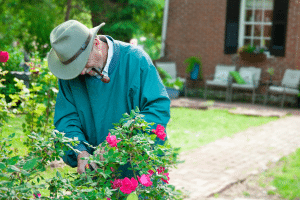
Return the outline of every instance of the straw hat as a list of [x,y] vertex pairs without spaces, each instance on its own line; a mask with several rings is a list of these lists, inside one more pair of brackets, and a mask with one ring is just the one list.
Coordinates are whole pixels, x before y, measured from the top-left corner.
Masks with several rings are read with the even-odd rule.
[[50,70],[54,75],[60,79],[68,80],[77,77],[82,71],[84,69],[89,57],[91,50],[92,50],[93,42],[99,30],[106,23],[103,23],[96,27],[89,29],[81,23],[75,20],[70,20],[61,24],[52,30],[50,37],[50,41],[52,48],[49,53],[48,58],[48,65]]

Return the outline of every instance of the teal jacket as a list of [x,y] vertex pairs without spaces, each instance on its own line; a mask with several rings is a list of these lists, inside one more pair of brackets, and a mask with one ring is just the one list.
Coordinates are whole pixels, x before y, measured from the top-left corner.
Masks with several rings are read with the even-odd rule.
[[[110,129],[114,128],[113,123],[118,123],[124,113],[130,113],[131,109],[139,108],[144,117],[147,122],[153,122],[156,124],[160,124],[166,127],[170,117],[170,99],[156,69],[148,55],[141,49],[135,46],[119,41],[113,39],[107,36],[114,44],[114,51],[108,72],[110,79],[110,83],[104,83],[96,77],[87,75],[82,75],[70,80],[59,80],[59,92],[57,96],[55,109],[54,124],[57,130],[65,133],[65,136],[71,138],[77,137],[79,141],[84,141],[94,146],[96,146],[103,142],[108,134]],[[77,167],[77,156],[74,151],[68,151],[63,158],[64,162],[72,167]],[[82,143],[74,148],[81,151],[85,150],[92,154],[94,150]]]

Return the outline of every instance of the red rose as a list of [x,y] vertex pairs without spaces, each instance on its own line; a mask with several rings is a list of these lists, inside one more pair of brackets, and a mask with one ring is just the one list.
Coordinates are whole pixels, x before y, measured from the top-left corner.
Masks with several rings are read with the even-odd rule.
[[5,51],[0,51],[0,62],[7,62],[9,58],[9,53]]
[[126,179],[125,177],[122,181],[122,186],[120,188],[121,191],[126,194],[130,194],[131,192],[135,191],[135,190],[138,185],[138,181],[133,178],[130,179],[126,177]]
[[170,183],[168,181],[170,180],[169,175],[169,173],[164,173],[163,175],[167,176],[167,180],[162,178],[161,179],[162,181],[168,184]]
[[152,170],[148,170],[149,175],[152,176],[153,173],[154,175],[154,171]]
[[165,168],[163,167],[159,167],[161,168],[157,169],[158,174],[160,174],[164,172],[165,170]]
[[106,138],[107,142],[109,143],[111,147],[117,147],[117,143],[121,141],[122,140],[117,140],[115,135],[111,136],[110,132],[109,134]]
[[146,175],[144,173],[141,177],[137,176],[140,183],[145,186],[148,187],[152,185],[152,181],[150,179],[150,175]]
[[113,181],[109,181],[112,183],[112,188],[115,189],[120,188],[122,185],[122,179],[115,179],[113,183]]
[[153,128],[152,132],[154,132],[157,136],[159,138],[164,141],[166,136],[165,129],[162,125],[158,124],[155,131]]

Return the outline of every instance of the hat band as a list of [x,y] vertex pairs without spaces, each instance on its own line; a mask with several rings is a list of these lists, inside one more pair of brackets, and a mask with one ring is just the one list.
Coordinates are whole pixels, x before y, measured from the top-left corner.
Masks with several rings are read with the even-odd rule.
[[91,39],[92,35],[90,32],[89,35],[87,39],[84,44],[83,44],[79,50],[73,57],[66,61],[61,62],[65,65],[67,65],[74,61],[87,47]]

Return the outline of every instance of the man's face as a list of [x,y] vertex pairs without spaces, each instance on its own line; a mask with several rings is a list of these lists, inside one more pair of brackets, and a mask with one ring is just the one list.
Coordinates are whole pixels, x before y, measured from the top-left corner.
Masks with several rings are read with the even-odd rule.
[[85,67],[81,73],[81,75],[88,74],[93,76],[94,74],[95,76],[95,72],[90,69],[95,68],[101,69],[103,68],[106,61],[105,60],[105,53],[106,49],[104,45],[106,44],[102,42],[100,44],[100,40],[97,38],[95,38],[93,45],[92,50],[89,56],[89,58]]

